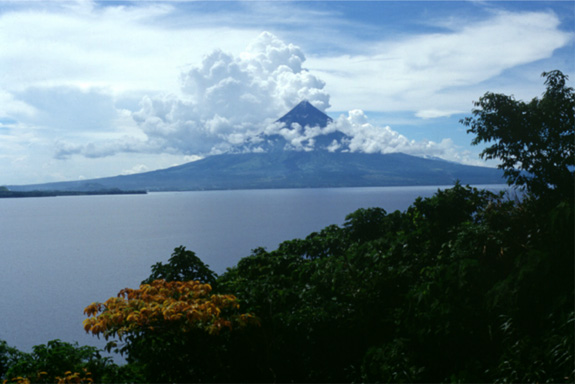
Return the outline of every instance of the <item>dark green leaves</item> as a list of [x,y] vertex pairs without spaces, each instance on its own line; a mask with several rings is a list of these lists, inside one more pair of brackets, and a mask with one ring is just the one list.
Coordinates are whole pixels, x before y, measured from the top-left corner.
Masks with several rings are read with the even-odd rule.
[[553,191],[561,198],[573,198],[575,157],[575,95],[572,88],[566,86],[567,76],[556,70],[543,74],[547,88],[541,99],[536,98],[528,103],[515,100],[513,96],[491,93],[487,93],[476,102],[472,117],[468,117],[460,121],[469,128],[467,132],[476,135],[471,144],[486,143],[490,145],[481,154],[483,158],[500,160],[500,164],[510,184],[526,187],[528,191],[538,196]]
[[152,274],[141,284],[148,284],[155,280],[162,279],[168,281],[188,281],[192,280],[213,285],[215,283],[217,275],[205,264],[201,260],[194,252],[185,249],[185,247],[181,246],[174,250],[167,264],[157,263],[152,266]]

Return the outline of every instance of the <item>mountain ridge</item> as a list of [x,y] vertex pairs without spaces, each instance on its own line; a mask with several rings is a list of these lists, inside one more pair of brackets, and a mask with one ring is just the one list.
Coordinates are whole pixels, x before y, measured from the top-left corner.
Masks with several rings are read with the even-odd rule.
[[381,186],[449,185],[459,181],[464,184],[505,184],[502,172],[498,169],[465,165],[437,160],[430,160],[401,153],[380,154],[316,151],[307,152],[285,151],[284,152],[262,153],[227,154],[211,156],[197,161],[165,169],[130,175],[124,175],[81,181],[70,181],[21,186],[8,186],[12,190],[85,190],[87,186],[92,189],[118,188],[124,190],[169,191],[251,189],[304,188],[370,187]]
[[[275,122],[285,124],[284,129],[292,130],[319,127],[320,134],[311,138],[296,151],[281,133],[263,137],[267,142],[263,152],[253,151],[212,155],[200,160],[169,168],[136,174],[107,177],[81,181],[58,182],[8,187],[14,191],[52,190],[71,191],[93,191],[109,189],[159,191],[250,189],[363,187],[425,185],[448,185],[459,181],[465,184],[500,184],[505,182],[501,170],[491,168],[470,166],[439,159],[427,159],[401,153],[371,154],[342,150],[340,145],[350,138],[342,132],[322,131],[333,120],[310,103],[304,100]],[[330,147],[340,149],[332,151]]]

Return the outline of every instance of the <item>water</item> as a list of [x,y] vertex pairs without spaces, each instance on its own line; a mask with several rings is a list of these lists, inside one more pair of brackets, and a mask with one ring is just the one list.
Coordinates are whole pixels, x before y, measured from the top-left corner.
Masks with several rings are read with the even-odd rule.
[[[56,339],[104,348],[105,341],[86,334],[82,327],[83,309],[93,301],[104,301],[126,287],[135,287],[150,274],[150,266],[159,261],[166,262],[175,248],[181,245],[192,250],[219,275],[259,245],[273,251],[281,241],[304,237],[331,224],[343,224],[346,215],[359,208],[382,207],[389,211],[404,210],[419,196],[432,196],[440,187],[402,187],[270,190],[151,193],[147,195],[81,196],[40,198],[0,199],[0,338],[23,351],[30,351],[32,346]],[[490,189],[499,190],[505,186],[489,186]]]

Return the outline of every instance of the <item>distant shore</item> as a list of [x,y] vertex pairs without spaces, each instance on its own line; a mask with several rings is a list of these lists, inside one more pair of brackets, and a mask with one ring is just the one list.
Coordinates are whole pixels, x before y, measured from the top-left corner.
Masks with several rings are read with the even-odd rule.
[[56,190],[50,191],[16,191],[4,190],[0,189],[0,198],[15,198],[38,197],[72,196],[95,195],[108,195],[141,194],[147,194],[147,191],[141,190],[128,191],[124,191],[119,189],[106,189],[94,191],[60,191]]

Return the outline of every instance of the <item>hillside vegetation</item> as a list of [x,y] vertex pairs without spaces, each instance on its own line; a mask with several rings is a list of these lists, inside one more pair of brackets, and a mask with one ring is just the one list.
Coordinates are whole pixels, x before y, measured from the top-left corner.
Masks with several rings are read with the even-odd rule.
[[472,116],[462,121],[477,143],[490,142],[482,156],[499,159],[510,184],[523,190],[520,198],[471,188],[458,183],[425,199],[419,198],[404,212],[387,212],[382,208],[361,209],[348,215],[343,226],[330,226],[303,239],[288,240],[273,251],[257,249],[219,277],[191,251],[178,247],[167,263],[154,264],[151,274],[138,289],[123,289],[118,297],[86,307],[85,330],[110,340],[109,349],[123,352],[128,363],[118,368],[94,349],[53,341],[26,354],[0,343],[0,375],[10,382],[38,381],[85,382],[92,380],[103,382],[565,382],[575,381],[574,326],[574,238],[575,96],[561,71],[545,73],[547,89],[542,98],[526,103],[504,95],[488,93],[477,102]]

